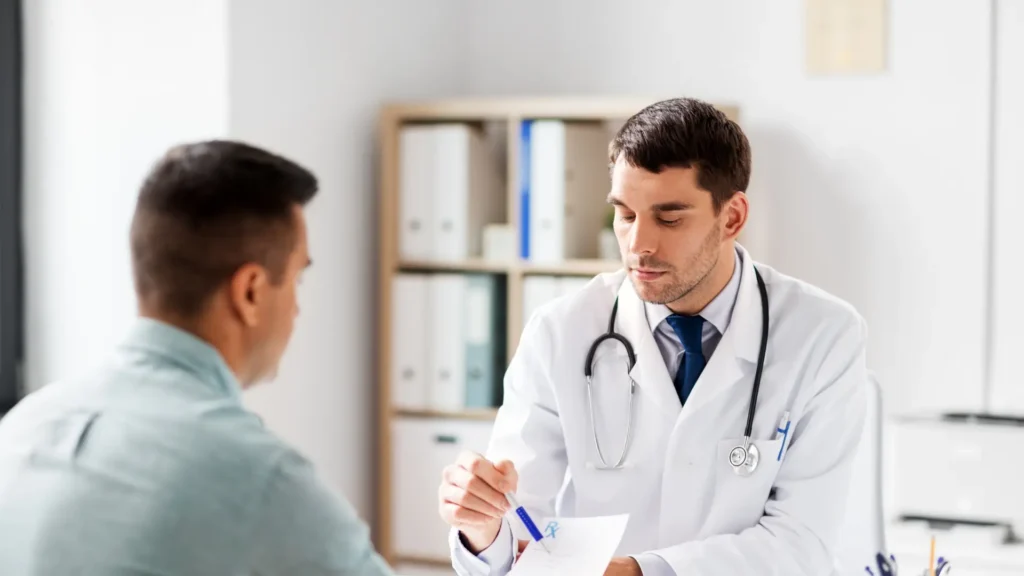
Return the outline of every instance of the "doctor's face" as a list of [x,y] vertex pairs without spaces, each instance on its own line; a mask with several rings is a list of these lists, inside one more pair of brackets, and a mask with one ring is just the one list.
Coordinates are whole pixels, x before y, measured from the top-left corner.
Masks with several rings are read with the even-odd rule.
[[731,274],[732,252],[735,238],[738,234],[746,215],[746,199],[742,193],[737,193],[716,212],[710,192],[699,187],[695,168],[667,168],[658,174],[632,166],[620,158],[613,168],[610,194],[608,200],[615,208],[614,230],[617,237],[623,261],[635,290],[642,300],[653,303],[664,304],[679,312],[697,313],[715,294],[706,294],[709,286],[715,286],[726,270]]

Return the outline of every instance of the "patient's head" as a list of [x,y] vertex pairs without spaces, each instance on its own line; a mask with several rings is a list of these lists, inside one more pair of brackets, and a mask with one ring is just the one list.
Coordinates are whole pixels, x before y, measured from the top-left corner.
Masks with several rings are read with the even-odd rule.
[[244,387],[273,377],[290,337],[298,308],[295,289],[303,271],[310,264],[303,207],[317,194],[317,179],[307,170],[289,160],[247,144],[228,141],[207,141],[175,147],[156,163],[142,185],[131,227],[131,248],[134,279],[140,314],[187,329],[217,347]]

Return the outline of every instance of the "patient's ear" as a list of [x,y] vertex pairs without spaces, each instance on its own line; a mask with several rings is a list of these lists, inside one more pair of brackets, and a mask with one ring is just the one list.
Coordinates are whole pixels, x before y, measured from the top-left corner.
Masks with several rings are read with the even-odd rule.
[[260,322],[259,313],[260,306],[267,297],[265,293],[269,286],[269,280],[266,269],[257,264],[249,263],[240,267],[231,278],[229,287],[231,307],[244,324],[250,327],[256,326]]

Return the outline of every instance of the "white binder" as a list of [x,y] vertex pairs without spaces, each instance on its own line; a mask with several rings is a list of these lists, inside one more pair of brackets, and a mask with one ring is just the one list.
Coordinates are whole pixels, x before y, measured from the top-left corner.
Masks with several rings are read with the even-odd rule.
[[431,260],[454,261],[483,256],[483,232],[486,225],[506,222],[507,202],[495,160],[489,153],[484,135],[480,130],[465,124],[442,124],[433,127],[435,154],[434,177],[432,189],[434,194],[431,224]]
[[560,295],[567,296],[572,295],[581,290],[592,280],[587,277],[565,276],[559,278],[559,291]]
[[505,279],[493,274],[469,274],[465,276],[466,290],[462,306],[463,312],[466,362],[465,371],[465,394],[462,405],[468,409],[495,408],[500,404],[502,372],[506,362],[507,322],[504,307],[507,296]]
[[610,186],[607,155],[608,135],[601,124],[545,120],[532,122],[530,141],[530,179],[529,246],[530,260],[540,262],[553,262],[578,258],[597,258],[600,233],[607,213],[607,205],[604,201]]
[[523,322],[524,326],[541,306],[559,297],[561,293],[561,285],[558,277],[552,276],[532,275],[526,277],[523,282]]
[[429,408],[428,367],[427,344],[430,335],[428,331],[429,310],[428,289],[428,276],[421,274],[402,273],[395,276],[392,285],[390,383],[391,406],[399,409],[420,410]]
[[430,374],[430,406],[437,410],[459,410],[463,408],[465,396],[465,332],[464,311],[466,287],[466,279],[462,274],[444,273],[431,275],[429,286],[429,335],[428,342]]
[[399,217],[398,243],[400,260],[426,260],[430,258],[433,242],[431,235],[433,217],[431,208],[435,201],[434,192],[435,171],[437,163],[435,159],[435,131],[432,126],[420,125],[412,125],[401,128],[399,143],[399,180],[398,185]]

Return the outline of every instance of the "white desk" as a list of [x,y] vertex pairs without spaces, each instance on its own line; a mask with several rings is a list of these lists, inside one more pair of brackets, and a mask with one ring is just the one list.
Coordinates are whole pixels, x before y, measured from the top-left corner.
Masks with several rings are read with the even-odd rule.
[[949,533],[941,530],[930,531],[920,524],[915,523],[902,525],[896,524],[887,527],[887,542],[890,552],[895,555],[901,575],[920,576],[928,564],[931,533],[936,535],[936,557],[945,557],[950,561],[952,572],[955,576],[1024,576],[1024,544],[997,544],[994,530],[964,528]]

